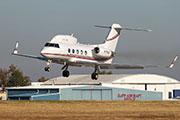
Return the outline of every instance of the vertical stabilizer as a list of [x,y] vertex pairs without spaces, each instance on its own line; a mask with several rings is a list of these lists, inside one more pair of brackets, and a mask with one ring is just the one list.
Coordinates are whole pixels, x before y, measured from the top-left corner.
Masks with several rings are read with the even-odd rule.
[[[148,32],[152,31],[148,29],[134,28],[124,28],[123,26],[123,28],[118,24],[112,24],[112,26],[108,27],[110,26],[103,26],[95,25],[95,27],[106,28],[110,29],[110,30],[104,43],[97,46],[102,47],[108,49],[112,51],[112,53],[115,53],[116,47],[118,42],[118,38],[119,40],[121,30],[125,30],[138,31],[143,31]],[[112,61],[112,59],[111,59],[107,61],[107,63],[111,63]]]
[[113,24],[111,27],[111,28],[105,42],[103,45],[103,47],[107,48],[114,52],[115,52],[115,51],[119,37],[120,36],[121,26],[118,24]]

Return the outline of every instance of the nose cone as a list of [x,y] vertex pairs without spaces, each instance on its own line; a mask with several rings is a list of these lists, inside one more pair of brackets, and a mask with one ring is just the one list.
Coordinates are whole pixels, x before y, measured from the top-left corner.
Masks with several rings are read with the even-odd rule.
[[42,56],[47,57],[46,55],[48,54],[48,50],[45,48],[43,48],[40,53]]

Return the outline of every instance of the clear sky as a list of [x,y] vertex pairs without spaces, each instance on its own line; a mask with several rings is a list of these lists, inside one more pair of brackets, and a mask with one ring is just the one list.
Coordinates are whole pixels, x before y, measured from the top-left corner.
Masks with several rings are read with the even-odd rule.
[[[0,68],[7,68],[11,64],[17,65],[26,75],[30,76],[33,81],[35,81],[42,76],[49,78],[60,76],[62,71],[61,70],[62,65],[55,64],[51,65],[52,71],[49,73],[44,72],[44,67],[46,66],[46,62],[14,56],[10,55],[17,40],[20,44],[19,49],[21,53],[25,53],[34,55],[38,55],[45,42],[50,40],[55,34],[69,34],[73,33],[77,38],[80,43],[86,43],[94,44],[103,42],[109,30],[104,29],[94,28],[93,25],[110,25],[114,23],[118,23],[124,27],[143,28],[153,30],[150,32],[122,31],[116,52],[116,56],[114,60],[115,63],[122,63],[150,65],[152,64],[159,65],[164,65],[169,64],[172,58],[176,55],[180,55],[180,0],[103,0],[0,0]],[[163,75],[175,78],[180,80],[180,58],[173,69],[157,69],[135,70],[113,70],[113,73],[126,74],[143,73],[150,73]],[[91,74],[94,70],[91,68],[76,68],[70,67],[71,74]]]

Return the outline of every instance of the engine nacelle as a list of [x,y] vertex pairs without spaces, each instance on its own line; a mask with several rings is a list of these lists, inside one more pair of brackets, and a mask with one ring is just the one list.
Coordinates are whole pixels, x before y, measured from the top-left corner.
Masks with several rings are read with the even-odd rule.
[[113,52],[111,50],[103,48],[97,47],[96,47],[92,50],[93,56],[93,57],[97,59],[108,58],[113,57]]

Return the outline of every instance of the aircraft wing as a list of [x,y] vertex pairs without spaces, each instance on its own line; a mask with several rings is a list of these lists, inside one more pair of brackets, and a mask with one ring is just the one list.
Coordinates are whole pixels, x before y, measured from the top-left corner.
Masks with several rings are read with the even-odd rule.
[[165,66],[153,65],[144,65],[146,66],[142,65],[129,65],[115,64],[98,64],[98,66],[102,69],[137,69],[152,68],[172,68],[173,67],[175,63],[178,58],[178,56],[175,56],[170,65]]
[[[150,65],[145,66],[143,65],[131,65],[121,64],[111,63],[113,64],[105,63],[101,63],[91,62],[79,61],[75,60],[69,61],[67,62],[66,60],[67,63],[68,65],[73,66],[82,67],[80,66],[92,67],[97,66],[102,69],[137,69],[152,68],[171,68],[173,67],[175,63],[178,58],[178,56],[175,56],[175,57],[171,63],[171,64],[166,66]],[[37,59],[45,61],[48,61],[48,58],[37,56],[25,54],[22,54],[18,53],[18,42],[17,42],[13,52],[12,54],[18,56],[26,57],[31,58]],[[55,60],[57,59],[52,59],[52,62],[60,64],[63,64],[64,62],[65,61]]]
[[25,57],[37,59],[47,61],[48,59],[44,57],[37,56],[25,54],[13,53],[11,54],[13,55]]
[[144,69],[144,66],[138,65],[128,65],[114,64],[99,64],[98,66],[102,69]]
[[80,66],[92,67],[97,66],[102,69],[138,69],[153,68],[172,68],[174,66],[175,62],[178,58],[178,56],[175,56],[171,63],[172,64],[167,65],[167,66],[151,65],[133,65],[121,64],[111,63],[113,64],[105,63],[97,63],[91,62],[77,61],[69,62],[67,63],[71,66],[77,66],[82,67]]
[[47,61],[48,59],[44,57],[37,56],[25,54],[22,54],[18,53],[18,44],[19,46],[18,41],[15,46],[14,50],[12,54],[13,55],[25,57],[37,59]]

